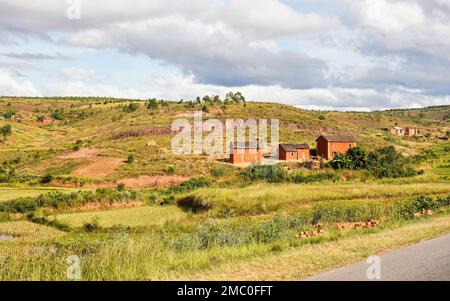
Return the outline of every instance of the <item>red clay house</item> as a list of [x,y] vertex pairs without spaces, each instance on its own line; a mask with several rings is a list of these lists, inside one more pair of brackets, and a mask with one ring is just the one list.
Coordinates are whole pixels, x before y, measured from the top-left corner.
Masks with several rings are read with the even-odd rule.
[[409,127],[408,126],[405,130],[405,136],[414,137],[412,136],[417,136],[419,131],[418,130],[417,128]]
[[263,149],[261,143],[250,143],[246,142],[244,143],[238,143],[230,145],[230,162],[233,164],[256,163],[260,163],[263,159]]
[[301,161],[310,160],[310,148],[308,144],[280,144],[279,147],[279,160],[286,161]]
[[327,160],[332,160],[336,153],[340,153],[344,154],[351,148],[356,147],[356,140],[353,136],[335,135],[322,135],[316,140],[317,144],[317,155]]

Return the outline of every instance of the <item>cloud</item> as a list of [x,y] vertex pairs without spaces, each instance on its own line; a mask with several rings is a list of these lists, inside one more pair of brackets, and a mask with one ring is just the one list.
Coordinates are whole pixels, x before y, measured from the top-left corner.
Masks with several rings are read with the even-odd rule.
[[71,80],[81,81],[90,80],[95,80],[96,78],[96,72],[92,69],[86,69],[71,67],[73,68],[66,68],[62,70],[62,72],[65,76]]
[[[90,51],[71,51],[74,55],[73,61],[88,59],[106,52],[111,56],[111,66],[97,69],[97,61],[86,69],[62,65],[64,55],[40,53],[40,50],[25,52],[3,51],[6,58],[23,60],[22,68],[14,61],[0,63],[11,74],[30,68],[54,69],[53,76],[42,89],[45,95],[107,96],[148,98],[152,96],[171,99],[190,98],[206,94],[223,94],[230,90],[240,90],[255,100],[281,102],[309,108],[351,108],[374,109],[449,103],[450,84],[450,5],[448,0],[333,0],[334,10],[322,8],[318,5],[308,5],[308,11],[302,9],[302,4],[310,1],[244,0],[135,0],[131,6],[126,0],[81,1],[81,20],[69,20],[66,15],[68,7],[66,1],[54,0],[40,1],[0,0],[0,42],[6,50],[11,44],[26,45],[30,49],[48,45],[61,48],[61,52],[87,47]],[[142,89],[124,89],[98,80],[109,76],[98,70],[114,70],[115,57],[132,55],[142,61],[147,58],[172,75],[150,80]],[[143,71],[129,68],[130,81]],[[123,87],[136,86],[135,82],[123,82]]]
[[142,53],[153,59],[157,59],[178,67],[187,75],[192,73],[200,83],[229,86],[242,86],[250,84],[265,85],[277,84],[283,86],[297,88],[306,88],[323,84],[327,68],[326,64],[322,61],[297,52],[285,50],[273,51],[265,47],[255,47],[255,43],[249,41],[246,36],[221,23],[206,24],[195,21],[190,21],[181,17],[171,17],[162,19],[144,21],[139,23],[131,22],[115,25],[106,31],[94,30],[79,33],[69,38],[69,42],[73,45],[95,48],[104,48],[117,47],[127,53]]
[[[306,109],[325,110],[354,110],[365,111],[381,109],[420,107],[445,104],[450,105],[450,95],[425,95],[424,91],[416,89],[407,89],[400,86],[383,89],[361,88],[328,88],[294,89],[284,88],[280,86],[264,86],[250,85],[242,87],[230,87],[200,84],[196,82],[193,76],[185,76],[180,73],[161,77],[152,77],[141,83],[142,87],[138,89],[124,89],[114,85],[102,83],[88,83],[76,80],[47,83],[43,90],[43,96],[79,96],[83,97],[98,96],[135,99],[146,99],[155,97],[159,99],[180,100],[178,99],[193,100],[198,96],[211,95],[218,95],[223,96],[230,91],[241,91],[249,101],[259,101],[281,103]],[[17,81],[6,74],[0,72],[0,95],[23,96],[41,96],[30,81]]]
[[63,55],[60,53],[53,54],[35,53],[4,53],[3,56],[15,59],[32,60],[67,60],[70,58],[67,56]]
[[[282,2],[274,0],[231,0],[209,1],[205,0],[185,1],[135,1],[131,6],[125,1],[82,1],[80,20],[69,20],[65,17],[66,5],[54,0],[38,4],[21,1],[2,1],[0,3],[0,15],[9,24],[17,24],[12,30],[31,34],[35,34],[61,42],[67,42],[72,46],[98,49],[109,48],[116,48],[128,53],[145,54],[151,59],[160,60],[180,68],[186,74],[193,74],[200,83],[234,86],[253,84],[262,85],[278,85],[295,88],[307,88],[323,84],[327,67],[324,62],[297,51],[288,50],[273,51],[277,47],[267,48],[254,46],[274,45],[273,39],[309,32],[328,30],[340,25],[337,18],[325,17],[315,13],[302,14]],[[62,40],[51,33],[64,33],[66,38]],[[0,27],[7,28],[4,24],[0,23]]]
[[401,53],[418,53],[435,57],[444,60],[450,60],[448,53],[450,52],[450,41],[447,36],[450,36],[450,11],[447,1],[439,0],[394,0],[390,1],[384,0],[378,0],[374,1],[366,0],[360,1],[340,0],[350,8],[347,21],[349,29],[351,27],[362,32],[363,36],[360,42],[362,47],[363,51],[382,54],[386,53],[391,54],[394,52]]
[[5,96],[42,96],[34,86],[32,82],[26,80],[22,81],[18,81],[13,78],[9,75],[1,71],[0,72],[0,95]]

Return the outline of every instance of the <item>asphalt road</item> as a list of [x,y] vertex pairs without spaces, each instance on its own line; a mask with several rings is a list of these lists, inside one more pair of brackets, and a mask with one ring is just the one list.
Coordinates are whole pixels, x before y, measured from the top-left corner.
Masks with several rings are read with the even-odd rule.
[[[311,281],[374,281],[378,280],[383,281],[450,281],[450,234],[436,239],[420,243],[416,245],[381,255],[379,255],[380,261],[375,260],[368,263],[365,261],[318,275],[304,280]],[[368,269],[372,278],[380,276],[380,279],[368,279]]]

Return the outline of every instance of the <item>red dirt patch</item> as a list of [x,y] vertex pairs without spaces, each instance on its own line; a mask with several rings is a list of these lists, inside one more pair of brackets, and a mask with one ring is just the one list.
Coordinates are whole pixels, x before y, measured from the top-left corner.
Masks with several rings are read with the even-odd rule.
[[156,187],[161,188],[165,188],[180,184],[190,179],[188,177],[176,176],[153,176],[145,175],[135,178],[123,179],[116,182],[120,184],[124,184],[128,188],[151,188]]

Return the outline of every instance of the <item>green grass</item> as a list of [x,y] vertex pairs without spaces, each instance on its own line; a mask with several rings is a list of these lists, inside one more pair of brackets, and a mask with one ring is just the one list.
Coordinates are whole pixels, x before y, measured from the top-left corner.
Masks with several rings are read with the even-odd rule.
[[435,183],[405,184],[401,185],[395,184],[365,183],[323,183],[321,184],[301,185],[291,184],[261,184],[240,188],[207,188],[198,190],[179,197],[178,201],[186,199],[193,199],[198,204],[215,209],[215,213],[220,214],[231,211],[238,215],[243,214],[260,214],[280,210],[287,210],[321,201],[363,199],[389,198],[411,196],[423,194],[442,194],[450,192],[450,186],[446,183]]
[[75,190],[75,189],[52,188],[8,188],[0,187],[0,202],[2,201],[6,201],[15,199],[23,197],[36,197],[42,194],[55,191],[60,191],[71,192]]
[[160,226],[169,221],[178,222],[188,215],[180,209],[174,206],[144,206],[140,207],[106,211],[77,213],[57,215],[58,221],[65,223],[72,227],[81,227],[85,223],[90,222],[94,219],[97,219],[100,226],[103,227],[111,227],[115,225],[120,225],[132,227],[151,227]]

